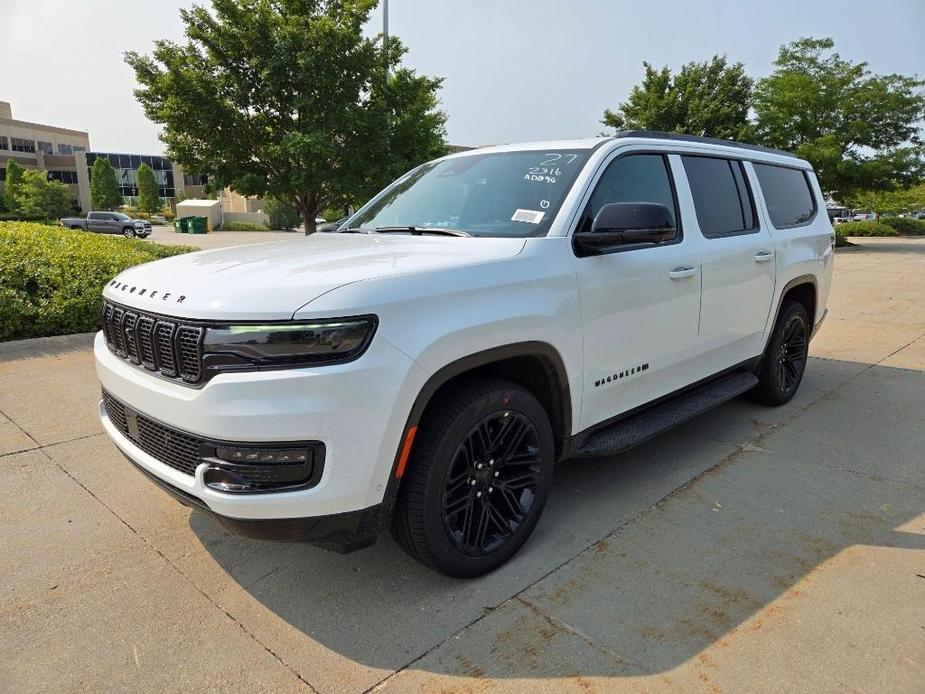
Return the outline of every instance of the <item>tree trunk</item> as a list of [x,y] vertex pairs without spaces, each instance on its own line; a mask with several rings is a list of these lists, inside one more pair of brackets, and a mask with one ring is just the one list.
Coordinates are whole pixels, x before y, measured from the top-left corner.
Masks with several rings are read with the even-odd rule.
[[317,213],[317,196],[313,193],[306,193],[308,194],[295,196],[295,204],[301,215],[302,215],[304,232],[306,236],[316,232],[317,226],[315,221]]

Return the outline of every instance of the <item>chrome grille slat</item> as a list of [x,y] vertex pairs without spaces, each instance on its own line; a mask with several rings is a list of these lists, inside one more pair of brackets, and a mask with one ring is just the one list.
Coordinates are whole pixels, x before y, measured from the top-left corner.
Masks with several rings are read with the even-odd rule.
[[123,322],[123,333],[127,358],[133,363],[139,364],[140,362],[137,344],[136,325],[138,315],[133,312],[126,312]]
[[176,332],[176,324],[170,321],[160,320],[155,324],[154,335],[154,341],[156,357],[160,372],[164,375],[172,378],[177,377],[176,362],[174,351],[174,339]]
[[152,334],[155,323],[154,319],[149,316],[140,315],[136,327],[136,332],[138,339],[140,361],[143,366],[150,370],[157,370]]
[[203,379],[202,346],[205,330],[202,326],[185,324],[181,321],[129,309],[105,300],[101,313],[103,333],[110,351],[120,358],[170,379],[176,379],[188,384],[199,384]]

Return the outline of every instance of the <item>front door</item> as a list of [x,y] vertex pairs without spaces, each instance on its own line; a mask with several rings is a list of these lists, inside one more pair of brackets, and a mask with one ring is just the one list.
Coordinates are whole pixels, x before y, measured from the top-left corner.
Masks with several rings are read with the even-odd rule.
[[599,178],[578,223],[578,230],[589,230],[594,217],[604,204],[619,202],[651,202],[663,204],[673,212],[677,233],[673,239],[652,247],[619,249],[603,255],[574,258],[579,287],[584,337],[584,379],[580,429],[585,429],[689,384],[691,363],[696,356],[700,302],[700,250],[683,229],[668,156],[660,153],[629,153],[614,157]]

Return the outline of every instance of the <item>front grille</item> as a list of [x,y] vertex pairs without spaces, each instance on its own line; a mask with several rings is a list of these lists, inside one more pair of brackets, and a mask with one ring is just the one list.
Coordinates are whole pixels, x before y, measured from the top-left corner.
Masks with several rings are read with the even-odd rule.
[[[196,468],[201,463],[202,447],[207,443],[201,439],[162,424],[128,408],[124,404],[104,390],[103,397],[107,414],[113,425],[124,435],[132,440],[134,444],[159,461],[179,471],[192,476]],[[130,426],[130,419],[137,423],[137,432],[134,426]]]
[[203,375],[202,358],[202,343],[205,330],[200,326],[185,324],[178,320],[123,307],[105,300],[102,312],[103,331],[110,351],[122,359],[168,378],[191,384],[200,383]]

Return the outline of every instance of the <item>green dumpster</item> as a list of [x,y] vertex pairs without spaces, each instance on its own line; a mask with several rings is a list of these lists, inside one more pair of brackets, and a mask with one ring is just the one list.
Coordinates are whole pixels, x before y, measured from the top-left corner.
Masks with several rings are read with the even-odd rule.
[[188,217],[187,220],[189,227],[189,233],[196,234],[204,234],[208,232],[207,224],[208,220],[207,217],[201,216]]
[[178,218],[174,220],[174,227],[176,233],[189,233],[188,224],[188,218]]

